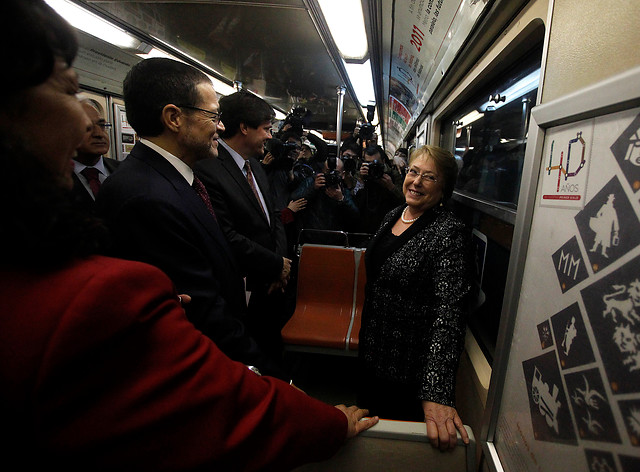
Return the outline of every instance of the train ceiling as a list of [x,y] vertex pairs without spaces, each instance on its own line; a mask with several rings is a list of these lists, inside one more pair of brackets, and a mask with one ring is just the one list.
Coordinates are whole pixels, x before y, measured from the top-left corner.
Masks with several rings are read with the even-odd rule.
[[[338,86],[346,86],[342,130],[351,131],[358,120],[366,122],[366,111],[358,101],[343,60],[330,32],[317,0],[263,0],[241,1],[219,0],[181,1],[173,0],[149,1],[73,0],[138,37],[144,45],[165,49],[184,60],[197,63],[228,85],[241,81],[243,87],[255,92],[285,114],[298,105],[309,109],[308,127],[320,130],[336,130]],[[426,105],[448,72],[481,16],[491,4],[509,2],[482,0],[362,0],[375,94],[377,112],[387,150],[394,151],[415,126]],[[91,43],[97,41],[81,34],[81,39]],[[342,0],[334,0],[336,8],[341,8]]]

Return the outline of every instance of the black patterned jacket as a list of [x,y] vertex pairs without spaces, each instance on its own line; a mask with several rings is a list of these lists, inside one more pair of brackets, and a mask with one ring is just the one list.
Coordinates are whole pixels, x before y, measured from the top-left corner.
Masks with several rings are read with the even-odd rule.
[[463,223],[444,207],[436,207],[427,211],[387,248],[379,244],[383,234],[389,231],[404,208],[404,204],[387,214],[366,253],[367,284],[360,336],[359,354],[367,370],[380,378],[405,383],[419,385],[419,399],[454,406],[456,373],[460,355],[464,347],[466,319],[472,284],[469,234]]

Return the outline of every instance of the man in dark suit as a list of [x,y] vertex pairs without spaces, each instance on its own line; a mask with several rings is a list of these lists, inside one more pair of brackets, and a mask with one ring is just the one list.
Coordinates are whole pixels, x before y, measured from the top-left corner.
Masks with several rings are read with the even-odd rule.
[[203,185],[193,174],[192,167],[200,160],[216,157],[218,152],[218,133],[223,130],[216,93],[208,77],[193,67],[173,60],[157,58],[144,60],[133,67],[124,80],[124,96],[128,120],[141,138],[119,169],[102,187],[97,202],[98,213],[105,218],[113,236],[115,255],[152,264],[160,268],[172,279],[179,293],[189,294],[193,300],[185,306],[186,314],[196,327],[209,337],[231,358],[257,368],[260,372],[289,380],[283,371],[263,353],[245,330],[243,319],[246,315],[246,302],[244,284],[235,260],[220,228]]
[[250,294],[246,327],[263,350],[275,358],[280,358],[282,353],[280,330],[286,321],[285,310],[284,288],[289,278],[291,260],[286,257],[287,246],[284,228],[274,204],[267,176],[258,159],[263,156],[265,142],[271,138],[271,126],[275,114],[270,105],[256,95],[246,91],[240,91],[220,99],[220,109],[224,117],[225,128],[221,135],[217,158],[199,161],[194,168],[196,175],[201,179],[208,191],[220,225],[247,281],[247,289]]
[[106,122],[102,106],[97,102],[88,98],[83,98],[80,103],[94,125],[87,134],[77,150],[77,155],[74,159],[74,166],[72,195],[75,202],[81,207],[93,212],[96,195],[105,179],[114,172],[119,163],[113,159],[102,157],[109,151],[110,143],[108,131],[112,124]]

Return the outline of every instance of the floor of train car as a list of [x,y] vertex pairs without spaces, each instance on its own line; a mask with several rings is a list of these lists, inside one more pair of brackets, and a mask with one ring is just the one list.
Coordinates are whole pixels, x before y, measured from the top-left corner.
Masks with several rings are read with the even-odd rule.
[[[332,405],[343,403],[347,405],[356,404],[357,358],[328,355],[287,351],[286,358],[293,369],[294,384],[311,396]],[[476,437],[477,453],[476,465],[480,463],[481,449],[479,443],[479,437],[483,413],[482,401],[473,381],[474,376],[472,364],[465,351],[461,357],[460,364],[457,375],[456,398],[458,412],[464,423],[471,427]]]

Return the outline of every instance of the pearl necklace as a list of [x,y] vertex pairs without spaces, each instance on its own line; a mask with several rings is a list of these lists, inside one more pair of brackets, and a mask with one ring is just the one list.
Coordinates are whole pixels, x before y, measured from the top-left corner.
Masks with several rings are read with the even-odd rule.
[[405,219],[405,214],[408,208],[408,205],[403,211],[401,215],[401,221],[406,224],[410,224],[416,221],[419,217],[419,216],[415,218],[411,219]]

